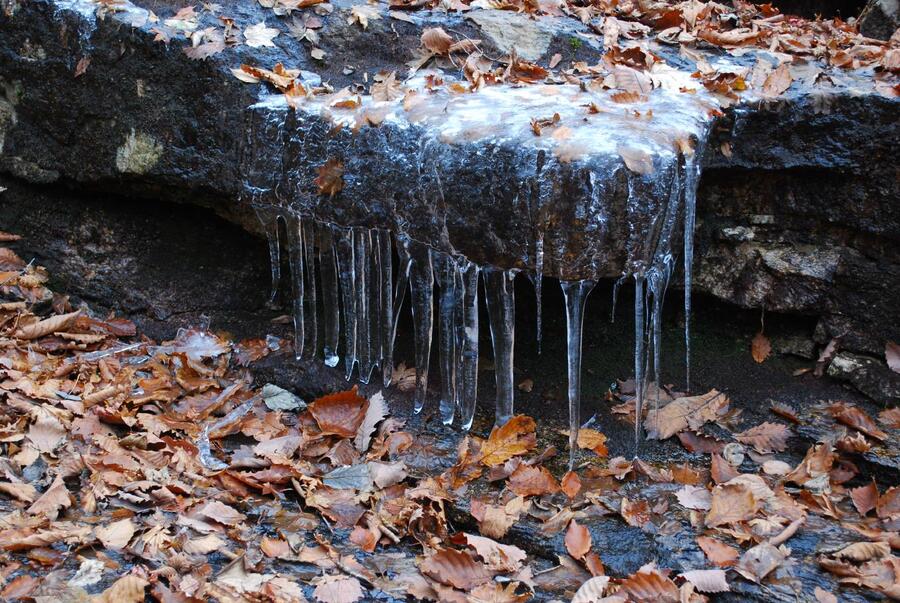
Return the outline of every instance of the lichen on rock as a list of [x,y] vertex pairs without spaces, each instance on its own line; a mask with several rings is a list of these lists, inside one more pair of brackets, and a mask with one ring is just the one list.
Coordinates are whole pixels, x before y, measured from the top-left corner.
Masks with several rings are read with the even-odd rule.
[[151,136],[142,132],[137,132],[133,129],[124,144],[117,149],[116,156],[116,166],[119,171],[125,173],[144,174],[150,171],[158,162],[164,148]]

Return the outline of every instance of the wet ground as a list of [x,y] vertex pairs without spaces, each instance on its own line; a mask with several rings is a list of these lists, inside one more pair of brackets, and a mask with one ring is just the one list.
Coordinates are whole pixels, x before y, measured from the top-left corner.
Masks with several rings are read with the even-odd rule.
[[[236,339],[292,334],[283,299],[269,306],[266,243],[197,208],[150,209],[109,199],[58,204],[69,193],[60,189],[43,201],[5,213],[0,228],[26,237],[14,246],[22,257],[49,267],[55,289],[89,300],[92,306],[117,310],[136,321],[141,329],[159,340],[171,336],[178,327],[208,322],[212,330],[227,332]],[[739,310],[696,294],[692,316],[692,392],[705,392],[713,388],[727,393],[745,428],[772,419],[771,401],[791,405],[809,419],[777,457],[795,466],[822,431],[815,426],[820,402],[841,400],[856,403],[875,416],[882,408],[832,379],[813,377],[814,358],[776,353],[759,365],[750,356],[750,342],[760,327],[760,313]],[[522,276],[517,280],[516,410],[537,419],[543,449],[554,445],[561,453],[545,463],[556,474],[564,472],[565,437],[557,432],[567,428],[565,339],[562,297],[554,280],[544,282],[542,350],[538,355],[535,328],[536,307],[532,285]],[[633,374],[632,288],[623,285],[612,322],[612,282],[603,282],[593,291],[587,306],[584,336],[582,419],[608,436],[609,456],[634,456],[633,424],[612,413],[608,392]],[[628,526],[615,516],[593,518],[590,524],[593,540],[611,574],[627,575],[654,558],[661,567],[687,568],[703,560],[687,516],[676,515],[656,532]],[[735,579],[733,597],[761,600],[809,600],[814,587],[834,589],[834,579],[816,567],[814,554],[854,540],[848,530],[811,514],[807,527],[790,542],[797,561],[789,573],[763,587]],[[455,463],[459,432],[436,425],[438,374],[436,352],[432,354],[432,402],[419,417],[411,416],[411,392],[385,391],[393,415],[410,418],[408,429],[417,433],[423,454],[407,461],[412,472],[433,473]],[[310,398],[346,387],[341,366],[330,370],[318,361],[296,361],[283,352],[264,359],[252,368],[258,383],[272,382]],[[669,292],[663,323],[662,383],[684,390],[683,297],[675,290]],[[564,550],[562,533],[544,537],[532,519],[516,524],[506,539],[535,557],[538,569],[549,569]],[[765,332],[776,350],[788,344],[809,356],[815,318],[765,315]],[[493,423],[493,377],[486,313],[482,307],[479,407],[472,432],[485,437]],[[873,476],[882,488],[900,483],[895,457],[872,455],[857,458],[861,473],[849,486],[861,485]],[[704,455],[688,453],[674,438],[661,442],[642,442],[638,456],[651,461],[704,463]],[[410,316],[407,308],[401,316],[395,362],[413,364]],[[450,520],[463,530],[470,521],[468,499],[458,501]],[[678,487],[672,484],[655,484],[639,493],[645,500]],[[862,591],[843,591],[841,600],[862,600]],[[372,383],[361,388],[369,396],[381,388]]]

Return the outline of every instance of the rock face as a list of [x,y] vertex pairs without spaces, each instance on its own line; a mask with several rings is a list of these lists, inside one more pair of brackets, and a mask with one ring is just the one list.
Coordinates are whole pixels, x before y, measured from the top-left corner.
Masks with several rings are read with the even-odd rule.
[[[437,25],[482,43],[485,54],[504,55],[514,47],[523,59],[544,63],[557,53],[562,61],[596,62],[604,46],[589,27],[569,18],[537,19],[502,11],[471,11],[464,16],[424,11],[369,20],[365,31],[353,17],[352,2],[336,1],[317,36],[326,61],[311,59],[308,44],[282,33],[271,47],[231,46],[205,60],[190,60],[178,41],[154,42],[154,17],[144,9],[121,3],[96,20],[97,5],[84,0],[65,2],[5,0],[0,27],[0,169],[24,181],[122,191],[138,197],[197,203],[255,231],[259,228],[248,201],[310,215],[322,222],[394,230],[441,251],[462,255],[482,265],[520,269],[566,279],[611,277],[651,267],[663,241],[678,255],[680,222],[669,224],[669,213],[682,211],[684,200],[667,198],[674,178],[684,179],[684,158],[672,150],[677,139],[701,139],[716,103],[701,90],[696,102],[654,106],[657,121],[648,128],[661,142],[644,132],[635,163],[649,162],[652,177],[623,164],[624,127],[575,130],[574,160],[564,156],[566,136],[552,123],[540,138],[529,131],[531,119],[571,119],[584,100],[577,89],[542,105],[538,88],[510,89],[478,109],[481,122],[466,123],[469,107],[453,98],[429,97],[418,120],[378,114],[380,126],[355,129],[360,114],[317,105],[290,112],[278,100],[259,103],[263,87],[238,82],[229,71],[242,63],[270,67],[278,62],[304,70],[309,86],[319,79],[340,88],[382,69],[393,71],[414,57],[423,29]],[[704,171],[699,188],[696,285],[738,305],[822,316],[823,339],[841,335],[847,348],[880,354],[884,339],[900,340],[900,311],[890,301],[900,282],[898,183],[894,144],[898,137],[898,100],[876,93],[865,76],[829,72],[833,86],[811,89],[800,80],[781,98],[722,108],[702,158]],[[317,168],[338,155],[343,162],[344,190],[332,198],[316,191]],[[274,18],[255,3],[225,2],[222,13],[246,25]],[[447,136],[452,123],[463,124],[452,134],[472,139],[451,148],[427,144]],[[656,50],[674,67],[690,74],[693,64],[662,46]],[[164,20],[181,6],[158,2],[146,4]],[[503,115],[504,102],[518,93],[523,112]]]

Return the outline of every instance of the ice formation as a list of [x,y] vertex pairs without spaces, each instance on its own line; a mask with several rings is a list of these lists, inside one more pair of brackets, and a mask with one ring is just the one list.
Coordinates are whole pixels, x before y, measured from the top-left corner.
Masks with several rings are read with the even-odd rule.
[[[680,70],[656,72],[652,92],[634,102],[618,104],[607,90],[592,91],[576,85],[491,86],[473,93],[456,94],[445,87],[431,91],[422,78],[404,98],[377,102],[370,97],[314,96],[291,108],[282,96],[267,97],[250,108],[243,161],[246,200],[256,208],[269,242],[272,264],[273,299],[279,278],[279,221],[285,223],[293,284],[296,354],[307,357],[323,353],[329,367],[343,357],[346,376],[368,384],[378,366],[382,384],[390,385],[398,311],[408,296],[413,316],[416,377],[415,410],[419,413],[427,402],[433,338],[437,340],[440,391],[437,402],[442,423],[471,427],[477,397],[479,287],[486,298],[496,377],[496,424],[501,424],[514,414],[515,276],[522,271],[536,286],[539,340],[543,274],[559,277],[566,303],[572,460],[579,426],[581,345],[585,300],[599,278],[615,275],[634,280],[634,363],[638,417],[644,404],[647,379],[660,377],[661,307],[678,255],[683,255],[686,312],[690,314],[692,243],[701,154],[716,112],[716,101]],[[473,243],[466,221],[474,212],[498,216],[490,231],[512,241],[494,256],[480,257],[490,245]],[[322,194],[316,182],[321,166],[335,158],[341,165],[342,191],[338,200]]]

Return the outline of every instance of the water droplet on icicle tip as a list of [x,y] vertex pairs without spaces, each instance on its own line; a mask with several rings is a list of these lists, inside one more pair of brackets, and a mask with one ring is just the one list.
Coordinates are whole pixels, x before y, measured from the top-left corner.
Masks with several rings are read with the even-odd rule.
[[255,211],[266,236],[270,262],[271,280],[271,286],[269,298],[269,302],[272,303],[276,300],[281,277],[281,269],[280,246],[278,226],[278,215],[269,210],[261,208],[256,208]]
[[578,448],[577,443],[580,421],[581,370],[583,319],[586,300],[595,285],[594,281],[583,280],[579,281],[561,281],[560,284],[564,295],[566,307],[567,341],[567,369],[569,413],[569,470],[573,469]]
[[324,330],[323,352],[325,366],[334,367],[339,363],[338,349],[340,332],[340,313],[338,268],[331,227],[327,225],[317,224],[320,278],[322,285],[322,298]]
[[345,377],[349,382],[357,361],[357,328],[356,295],[355,290],[357,279],[355,270],[353,238],[351,230],[333,226],[332,231],[335,243],[342,304],[344,321],[344,343]]

